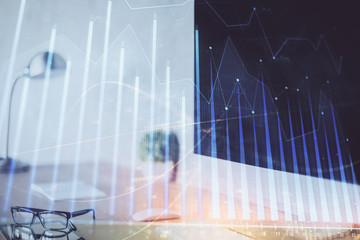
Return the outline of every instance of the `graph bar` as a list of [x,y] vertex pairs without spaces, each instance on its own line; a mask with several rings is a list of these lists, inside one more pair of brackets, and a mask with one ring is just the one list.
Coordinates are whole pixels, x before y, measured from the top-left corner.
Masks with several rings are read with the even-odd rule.
[[149,180],[148,186],[147,205],[148,209],[152,208],[153,186],[153,161],[154,163],[153,155],[154,151],[153,147],[154,135],[154,125],[155,103],[155,94],[156,73],[156,60],[157,32],[157,20],[155,15],[153,20],[152,39],[152,51],[151,74],[151,98],[150,105],[151,103],[150,110],[150,125],[149,148],[149,159],[148,163],[149,165],[149,169],[148,176],[149,174],[148,182]]
[[229,131],[228,116],[226,111],[226,135],[227,157],[228,161],[227,168],[227,211],[228,219],[235,219],[236,217],[234,193],[234,186],[232,173],[231,156],[230,148]]
[[[75,197],[77,189],[78,173],[79,169],[79,165],[81,153],[82,145],[80,142],[82,138],[83,134],[83,132],[84,126],[83,128],[85,110],[86,102],[86,98],[85,98],[81,101],[80,106],[80,110],[78,120],[78,124],[77,141],[78,143],[76,147],[75,157],[75,161],[73,171],[73,189],[72,194],[73,198]],[[88,32],[87,43],[86,47],[85,64],[83,77],[82,84],[82,92],[85,93],[88,86],[89,72],[89,71],[91,51],[93,34],[93,21],[91,20],[89,21]],[[75,205],[74,200],[71,204],[71,209],[73,212]]]
[[[71,61],[67,60],[66,64],[65,79],[63,89],[63,93],[62,97],[60,114],[59,121],[59,125],[57,139],[56,143],[57,147],[55,153],[54,165],[52,182],[54,186],[57,182],[58,176],[58,168],[60,161],[61,149],[61,145],[63,142],[63,137],[65,121],[65,116],[67,104],[68,97],[69,83],[71,68]],[[53,209],[54,202],[50,202],[49,207],[49,209]],[[51,196],[55,196],[55,188],[54,189],[53,187]]]
[[353,182],[353,192],[355,196],[355,200],[357,216],[357,222],[360,222],[360,203],[359,188],[357,183],[356,176],[354,170],[353,163],[350,153],[349,156],[351,165],[351,169]]
[[334,170],[332,166],[332,160],[329,147],[327,134],[325,122],[323,120],[324,129],[325,145],[326,143],[327,156],[328,160],[330,177],[331,183],[331,190],[333,198],[332,197],[334,207],[335,221],[338,222],[342,222],[342,218],[339,205],[338,199],[337,189],[336,189],[334,173],[333,172]]
[[129,216],[132,216],[134,212],[134,208],[135,182],[135,176],[137,152],[137,136],[138,120],[139,90],[139,76],[135,77],[134,99],[133,121],[132,138],[132,150],[131,152],[132,156],[131,161],[130,178],[130,182],[129,201]]
[[285,221],[292,221],[292,212],[291,208],[290,195],[288,181],[288,177],[286,173],[286,167],[284,153],[282,135],[280,120],[278,113],[277,112],[278,130],[279,137],[280,155],[281,163],[282,179],[283,193],[284,207],[285,217]]
[[197,28],[195,31],[195,39],[196,45],[195,43],[196,57],[196,87],[197,85],[196,94],[196,124],[197,140],[196,145],[197,143],[197,151],[198,157],[197,155],[198,167],[198,199],[198,213],[199,217],[202,217],[202,175],[201,152],[201,130],[200,109],[200,77],[199,50],[199,33]]
[[[211,167],[212,189],[212,218],[216,219],[221,217],[220,208],[220,199],[219,186],[218,165],[216,160],[217,156],[216,131],[215,106],[214,100],[213,96],[211,99],[211,155],[213,159],[211,163]],[[213,75],[212,64],[213,66],[211,55],[210,57],[210,66],[211,92],[213,92]]]
[[261,70],[262,84],[263,103],[264,113],[265,132],[266,140],[266,146],[267,162],[268,168],[270,171],[268,173],[268,179],[269,189],[270,201],[271,219],[274,220],[278,220],[278,211],[276,195],[276,189],[274,176],[273,167],[273,157],[272,159],[270,136],[268,122],[268,118],[266,100],[264,85],[263,80],[263,74]]
[[250,219],[250,213],[248,185],[247,177],[245,169],[245,163],[246,165],[245,156],[244,139],[243,135],[241,107],[240,100],[240,89],[239,85],[237,89],[238,91],[238,109],[239,123],[240,153],[240,162],[241,164],[240,169],[241,187],[242,207],[242,217],[245,221]]
[[322,171],[322,165],[320,159],[319,149],[317,137],[317,132],[315,126],[313,114],[313,112],[311,100],[310,93],[308,93],[309,97],[309,104],[311,117],[312,129],[314,144],[316,160],[318,176],[318,180],[320,192],[320,197],[322,214],[322,218],[324,222],[329,222],[330,220],[328,209],[327,199],[326,198],[326,194],[323,176]]
[[302,113],[300,103],[300,99],[299,101],[299,107],[300,119],[302,134],[303,150],[304,160],[305,158],[306,175],[308,176],[307,181],[307,188],[310,212],[310,219],[313,223],[314,222],[318,221],[316,208],[314,195],[314,191],[311,177],[309,160],[308,156],[307,145],[304,128]]
[[182,163],[181,161],[182,171],[182,181],[181,179],[182,185],[182,216],[186,218],[186,195],[187,197],[186,191],[187,183],[186,179],[187,175],[187,170],[186,161],[187,163],[186,146],[186,108],[185,95],[183,90],[182,95],[182,99],[181,103],[182,107],[182,135],[181,140],[182,138],[181,151],[182,149],[181,155]]
[[166,65],[166,83],[165,112],[165,134],[166,138],[165,155],[165,161],[164,168],[165,166],[164,183],[164,215],[168,217],[169,209],[169,179],[170,181],[169,175],[169,171],[171,171],[170,162],[169,156],[170,156],[169,142],[170,128],[169,130],[170,118],[170,65]]
[[289,104],[289,100],[288,103],[289,123],[290,130],[291,140],[292,155],[295,175],[294,174],[295,182],[296,200],[297,212],[298,220],[301,221],[305,221],[304,208],[300,181],[297,160],[296,150],[292,124],[290,108]]
[[264,200],[263,195],[263,190],[260,173],[259,164],[259,160],[257,143],[256,130],[255,119],[253,116],[253,122],[254,142],[254,149],[255,165],[257,168],[255,169],[256,179],[256,188],[257,208],[257,214],[258,220],[265,220]]
[[6,106],[9,95],[8,92],[10,88],[12,83],[12,79],[14,71],[16,57],[19,43],[20,35],[22,27],[23,20],[26,3],[26,0],[21,0],[19,8],[19,12],[18,14],[17,21],[15,29],[15,33],[12,47],[10,56],[8,68],[5,80],[5,85],[3,89],[4,90],[0,112],[0,126],[4,126],[4,122],[6,118],[6,111],[7,107]]
[[352,210],[351,212],[350,204],[349,195],[347,186],[345,173],[344,168],[343,160],[342,158],[342,154],[339,141],[338,133],[336,124],[334,112],[332,104],[331,105],[331,109],[333,124],[335,136],[337,150],[338,158],[340,168],[342,187],[344,200],[345,206],[345,210],[347,221],[347,222],[352,223],[353,221]]
[[[42,134],[43,130],[45,115],[46,108],[48,95],[48,91],[51,71],[51,64],[53,59],[53,55],[55,43],[56,34],[56,30],[54,27],[51,32],[50,42],[49,47],[49,53],[47,61],[45,76],[42,94],[41,97],[41,104],[38,123],[37,126],[37,133],[36,131],[34,150],[35,150],[32,163],[33,167],[33,168],[30,175],[30,184],[33,184],[35,179],[38,161],[39,153],[38,149],[40,148]],[[29,192],[27,200],[27,206],[31,206],[32,202],[32,196]]]
[[118,175],[117,170],[118,170],[118,166],[120,147],[120,141],[119,137],[121,122],[122,97],[123,86],[124,72],[124,60],[125,50],[122,42],[122,46],[120,50],[120,51],[119,74],[117,95],[116,112],[115,123],[116,121],[115,132],[116,134],[113,149],[113,159],[112,168],[113,166],[112,176],[111,197],[112,197],[110,207],[110,214],[112,217],[115,213],[116,204],[116,191]]
[[[108,1],[107,10],[106,20],[105,33],[104,48],[104,52],[102,66],[101,79],[100,92],[98,112],[98,120],[97,131],[96,135],[97,141],[95,147],[95,158],[93,172],[93,187],[94,185],[92,196],[95,196],[95,194],[98,178],[98,167],[100,159],[101,141],[100,139],[101,137],[103,122],[103,118],[104,114],[103,114],[105,94],[106,85],[103,83],[106,81],[107,71],[108,49],[111,18],[112,1]],[[96,203],[93,198],[92,204],[92,208],[95,208]]]

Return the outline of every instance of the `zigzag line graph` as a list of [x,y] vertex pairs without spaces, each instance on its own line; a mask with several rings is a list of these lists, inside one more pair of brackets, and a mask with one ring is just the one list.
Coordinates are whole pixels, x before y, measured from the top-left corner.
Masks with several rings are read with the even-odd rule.
[[[220,70],[222,65],[225,54],[225,52],[229,44],[229,43],[233,45],[232,41],[228,38],[225,45],[220,62],[219,67],[216,66],[216,63],[214,57],[212,53],[212,49],[210,47],[211,52],[210,56],[212,60],[213,65],[216,72],[216,77],[212,91],[209,99],[208,100],[204,94],[203,94],[198,86],[194,86],[197,88],[196,91],[199,91],[204,100],[209,104],[210,104],[212,99],[214,95],[215,87],[218,83],[221,89],[222,89],[221,85],[221,81],[219,75]],[[232,96],[237,86],[235,84],[231,94],[227,102],[223,93],[221,91],[223,99],[224,103],[224,108],[227,108],[231,102]],[[256,81],[260,81],[255,77],[248,73],[246,68],[244,68],[245,72],[248,76]],[[242,90],[243,94],[244,93],[244,89],[242,88],[241,84],[238,80],[237,82]],[[236,52],[237,55],[239,59],[241,59],[238,53]],[[249,106],[254,109],[254,106],[251,106],[249,102]]]
[[[337,74],[341,74],[342,63],[343,57],[341,56],[338,64],[337,64],[329,47],[323,34],[321,34],[317,42],[313,43],[310,39],[306,38],[299,38],[289,37],[284,40],[279,48],[276,50],[272,48],[268,40],[268,36],[266,34],[261,20],[257,12],[256,8],[252,9],[249,19],[246,23],[232,24],[227,23],[210,3],[206,0],[204,0],[206,4],[215,14],[224,25],[225,27],[230,28],[248,27],[252,22],[256,18],[260,26],[263,37],[267,43],[268,49],[272,55],[272,59],[276,60],[277,58],[288,43],[295,41],[305,41],[317,52],[320,48],[322,43],[323,43],[328,53],[335,70]],[[216,71],[216,77],[212,91],[209,100],[206,97],[197,86],[195,86],[197,91],[200,91],[200,95],[204,98],[207,103],[210,104],[216,84],[220,84],[219,85],[222,89],[218,74],[219,72],[216,66],[215,61],[212,54],[212,48],[210,47],[212,61]],[[228,108],[232,98],[233,93],[234,93],[237,86],[236,83],[233,88],[232,92],[227,102],[222,91],[224,105],[224,109]],[[283,91],[274,98],[276,99],[286,90],[294,90],[299,91],[299,88],[290,88],[286,87]],[[258,81],[258,79],[250,74],[245,69],[246,73],[251,77]],[[222,62],[224,55],[224,51],[219,65],[219,68],[221,68]],[[244,89],[238,81],[242,93],[244,93]],[[229,40],[229,37],[223,50],[225,51],[227,45]],[[251,104],[247,101],[250,108],[254,108],[256,106],[251,106]]]
[[[250,25],[255,15],[258,20],[261,27],[262,25],[260,19],[255,9],[252,10],[248,22],[243,24],[227,24],[224,20],[209,3],[205,0],[209,7],[217,14],[219,18],[224,24],[227,27],[233,28],[234,27],[245,27]],[[131,25],[127,25],[115,39],[109,44],[109,48],[113,47],[112,46],[127,29],[133,34],[135,39],[144,55],[145,58],[150,67],[151,63],[144,51],[134,30]],[[324,37],[321,35],[317,44],[314,44],[308,39],[303,38],[303,39],[288,38],[276,52],[275,55],[277,56],[289,41],[298,40],[303,40],[308,41],[315,50],[319,49],[321,42],[323,42],[327,45]],[[245,90],[239,81],[236,85],[235,83],[229,98],[227,102],[224,96],[224,108],[228,108],[235,91],[238,85],[239,86],[243,95],[245,95]],[[83,55],[85,55],[81,49],[74,43],[64,35],[60,35],[56,38],[62,38],[67,40],[71,44]],[[196,91],[200,91],[200,94],[209,104],[213,95],[212,91],[209,101],[201,91],[199,87],[195,84]],[[215,61],[214,59],[213,63],[215,67],[217,74],[214,86],[219,83],[221,86],[221,82],[218,75],[219,71],[216,67]],[[97,59],[89,59],[94,64],[98,64],[102,59],[102,55]],[[190,79],[178,79],[172,81],[172,83],[176,82],[193,81]],[[257,81],[257,86],[260,81],[255,77],[247,73],[249,77],[250,77]],[[165,83],[160,81],[157,75],[156,79],[159,85],[164,85]],[[250,101],[247,101],[250,107],[254,109],[254,106],[250,104]],[[264,36],[267,41],[267,37],[264,30]],[[272,48],[268,45],[271,52],[273,52]],[[24,54],[24,53],[17,55],[20,56]],[[221,62],[219,66],[221,67]],[[248,71],[245,69],[246,73]]]
[[[199,93],[209,106],[214,96],[215,87],[219,84],[219,88],[224,106],[225,111],[229,110],[230,104],[233,97],[238,97],[235,93],[239,87],[240,95],[243,95],[249,108],[254,112],[251,113],[255,114],[255,105],[258,92],[257,90],[259,85],[264,84],[259,80],[259,76],[257,77],[250,74],[245,67],[239,54],[235,48],[234,44],[228,36],[224,49],[223,48],[222,55],[219,66],[218,68],[216,63],[215,65],[215,61],[212,50],[213,51],[212,47],[209,47],[210,51],[210,56],[212,65],[214,68],[216,75],[213,87],[212,88],[211,94],[208,100],[201,91],[199,86],[195,85],[195,91],[199,91]],[[225,95],[223,89],[221,81],[220,74],[226,52],[229,51],[228,48],[235,54],[239,62],[238,64],[242,65],[245,75],[256,82],[256,85],[253,96],[250,100],[246,93],[246,88],[243,87],[241,83],[241,79],[237,78],[233,78],[234,84],[228,99],[225,99]],[[312,130],[293,137],[290,137],[284,134],[284,138],[285,142],[289,142],[296,139],[301,138],[305,136],[313,134]],[[294,91],[299,92],[299,88],[293,88],[285,87],[281,94],[286,91]],[[320,128],[320,121],[318,121],[318,125],[315,130],[315,132],[318,132]],[[259,73],[261,70],[262,60],[260,60],[259,65]],[[280,123],[283,134],[285,132],[284,127]],[[221,121],[223,121],[226,119],[217,119]],[[320,112],[318,118],[321,118]],[[274,98],[276,101],[277,97]],[[222,77],[224,74],[222,72]],[[253,104],[250,103],[253,102]]]
[[[196,85],[196,91],[200,91],[200,94],[207,103],[210,104],[213,97],[214,97],[215,85],[219,85],[221,91],[222,97],[224,104],[224,109],[227,110],[231,102],[233,96],[238,86],[240,88],[241,92],[244,96],[249,107],[254,111],[256,102],[252,100],[253,104],[251,104],[248,97],[245,93],[246,89],[242,86],[241,82],[238,78],[234,78],[235,83],[233,87],[230,95],[228,99],[225,99],[225,95],[224,95],[220,77],[219,75],[221,67],[222,67],[225,54],[226,51],[230,44],[230,47],[234,45],[230,38],[228,38],[225,45],[220,62],[219,67],[216,66],[215,61],[213,54],[212,49],[210,49],[210,58],[212,58],[212,65],[213,65],[216,72],[216,76],[213,88],[212,89],[209,100],[206,97]],[[246,75],[256,81],[256,86],[255,93],[253,99],[256,99],[257,95],[257,90],[259,83],[262,84],[259,80],[258,77],[259,76],[255,77],[249,73],[245,67],[244,66],[244,71]],[[285,90],[284,90],[274,98],[276,99],[280,95],[286,90],[290,90],[299,91],[299,88],[293,88],[285,87]],[[234,49],[235,52],[242,65],[243,65],[241,58],[237,51]],[[259,67],[259,71],[260,73],[260,69]]]
[[336,71],[338,75],[341,73],[341,69],[343,58],[344,57],[340,56],[339,63],[337,64],[323,34],[321,34],[317,42],[313,43],[310,39],[306,38],[299,38],[289,37],[284,40],[278,50],[276,50],[271,46],[261,20],[257,12],[256,8],[252,9],[249,19],[246,23],[232,24],[228,24],[216,10],[207,0],[204,0],[207,5],[214,13],[224,25],[225,27],[230,28],[248,27],[251,24],[255,17],[258,22],[260,26],[263,37],[274,60],[278,57],[280,53],[287,44],[292,41],[304,41],[308,43],[315,51],[318,51],[321,44],[323,42],[326,49],[330,57]]
[[[256,7],[252,9],[250,16],[247,22],[243,23],[235,24],[231,24],[227,23],[211,4],[207,0],[203,0],[210,9],[211,9],[226,28],[232,28],[247,27],[256,19],[260,26],[263,37],[267,44],[267,46],[275,61],[289,42],[300,41],[306,42],[310,45],[314,51],[319,51],[320,47],[324,46],[326,50],[337,73],[337,75],[341,73],[342,62],[343,58],[340,55],[340,60],[338,64],[336,62],[331,51],[323,34],[320,35],[318,40],[314,43],[310,39],[306,38],[301,38],[289,37],[284,40],[279,48],[275,49],[271,46],[261,20],[257,12]],[[250,101],[246,95],[245,90],[238,78],[234,78],[234,84],[228,99],[225,98],[221,81],[219,77],[219,73],[222,66],[224,55],[229,43],[233,44],[230,38],[228,36],[222,55],[219,65],[217,66],[216,62],[213,55],[213,50],[211,46],[209,47],[210,51],[210,56],[212,64],[215,70],[216,75],[214,84],[209,98],[204,95],[198,86],[195,86],[196,90],[200,92],[200,94],[205,101],[210,104],[212,99],[214,95],[215,88],[218,83],[225,110],[228,110],[230,104],[233,96],[237,88],[241,89],[240,90],[240,94],[244,96],[247,104],[250,109],[254,110],[256,101]],[[275,102],[279,96],[288,90],[292,90],[298,92],[300,87],[305,81],[308,77],[307,75],[301,84],[296,88],[290,88],[286,86],[279,94],[274,96]],[[255,99],[257,95],[257,89],[259,82],[261,83],[258,78],[248,73],[247,69],[245,67],[245,71],[248,77],[253,78],[256,82],[256,86],[255,93],[253,97]],[[293,138],[286,139],[287,142],[292,140],[304,136],[302,134]],[[236,56],[242,61],[240,56],[238,52],[234,48]],[[309,132],[303,134],[305,135],[312,134],[310,130]],[[318,131],[319,127],[318,125],[315,131]],[[260,58],[260,62],[259,67],[262,61]],[[253,102],[254,104],[249,103]]]
[[[304,38],[293,38],[289,37],[284,41],[278,50],[274,51],[269,42],[266,34],[263,28],[261,20],[255,8],[251,11],[249,19],[246,23],[234,24],[228,24],[207,0],[205,2],[213,12],[217,15],[220,20],[226,27],[231,28],[246,27],[250,25],[254,19],[254,15],[258,21],[262,31],[264,39],[266,40],[269,50],[272,54],[274,59],[279,55],[282,50],[289,42],[294,41],[304,41],[308,42],[313,49],[317,51],[323,42],[329,54],[335,68],[339,75],[341,71],[342,57],[340,57],[340,61],[337,67],[335,60],[323,35],[320,35],[319,39],[315,45],[310,39]],[[123,33],[125,31],[128,29],[132,32],[135,37],[135,40],[139,43],[138,37],[132,28],[131,25],[127,25],[121,32],[116,39],[115,39],[110,43],[109,48],[114,44]],[[199,87],[195,86],[196,90],[200,91],[200,95],[210,104],[211,98],[214,94],[212,92],[209,101],[206,97],[201,91]],[[83,51],[78,48],[78,46],[71,41],[67,37],[63,35],[59,35],[58,38],[65,38],[82,53]],[[97,60],[93,59],[89,59],[92,63],[96,64],[102,60],[102,55]],[[188,81],[192,79],[179,79],[177,80],[172,80],[172,83],[177,82]],[[226,106],[227,108],[231,100],[231,96],[228,101],[224,101],[225,108]],[[157,75],[156,79],[159,85],[164,85],[165,83],[160,81]],[[151,66],[150,61],[145,53],[144,54],[147,62]],[[180,4],[176,4],[173,6],[180,6],[185,5],[188,1],[183,2],[185,3]],[[219,82],[218,74],[214,84],[214,86]],[[142,48],[141,44],[138,44],[143,52],[145,51]],[[232,93],[235,91],[236,85],[235,85]],[[239,84],[241,89],[243,87]],[[215,61],[213,61],[213,62],[215,66]],[[252,76],[254,79],[258,79]],[[254,106],[251,107],[254,108]]]

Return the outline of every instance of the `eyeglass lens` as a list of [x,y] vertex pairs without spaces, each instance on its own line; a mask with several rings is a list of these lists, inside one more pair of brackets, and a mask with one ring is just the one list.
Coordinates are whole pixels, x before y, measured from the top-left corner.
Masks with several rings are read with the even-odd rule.
[[64,215],[56,213],[42,213],[39,215],[40,219],[40,220],[44,227],[48,229],[63,229],[67,227],[67,223],[68,221],[66,217]]
[[61,231],[48,230],[44,231],[42,235],[35,235],[32,229],[27,227],[16,226],[14,232],[13,240],[38,240],[36,239],[44,240],[52,239],[61,240],[67,240],[69,239],[67,234]]
[[24,211],[18,210],[20,211],[17,211],[13,212],[13,216],[14,222],[21,225],[25,225],[26,226],[31,225],[34,215],[34,214],[30,212]]
[[26,227],[15,227],[13,239],[16,240],[35,240],[33,233],[31,229]]
[[[63,229],[67,228],[68,224],[68,220],[66,216],[66,215],[60,213],[44,212],[46,213],[42,213],[38,214],[40,221],[45,228],[50,229]],[[13,214],[14,222],[20,225],[26,226],[30,226],[32,223],[35,214],[24,209],[17,209],[19,210],[13,212]]]

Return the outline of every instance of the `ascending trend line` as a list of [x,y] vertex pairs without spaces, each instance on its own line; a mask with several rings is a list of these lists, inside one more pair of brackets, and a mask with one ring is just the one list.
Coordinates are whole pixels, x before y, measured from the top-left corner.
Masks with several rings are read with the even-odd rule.
[[228,24],[214,8],[207,0],[204,0],[205,2],[208,6],[216,15],[223,24],[228,28],[234,28],[245,27],[249,26],[255,17],[260,25],[261,31],[268,47],[268,49],[272,55],[272,58],[275,59],[280,53],[282,49],[286,46],[288,42],[293,41],[304,41],[308,42],[311,47],[316,51],[318,51],[320,46],[321,42],[324,42],[324,44],[333,64],[336,71],[339,75],[341,73],[341,69],[343,57],[341,56],[338,64],[336,64],[335,60],[323,35],[324,34],[321,34],[316,44],[313,43],[310,39],[306,38],[299,38],[289,37],[285,39],[281,45],[278,50],[273,49],[270,44],[267,36],[263,27],[263,25],[259,16],[255,8],[252,9],[249,19],[246,23],[232,24]]

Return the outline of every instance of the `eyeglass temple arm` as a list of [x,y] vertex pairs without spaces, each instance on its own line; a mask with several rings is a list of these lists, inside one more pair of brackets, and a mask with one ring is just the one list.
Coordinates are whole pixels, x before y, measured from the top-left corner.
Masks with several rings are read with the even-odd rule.
[[93,213],[93,220],[95,220],[95,210],[93,209],[83,209],[85,210],[81,210],[73,212],[71,214],[72,217],[75,217],[86,214],[86,213],[91,212]]

